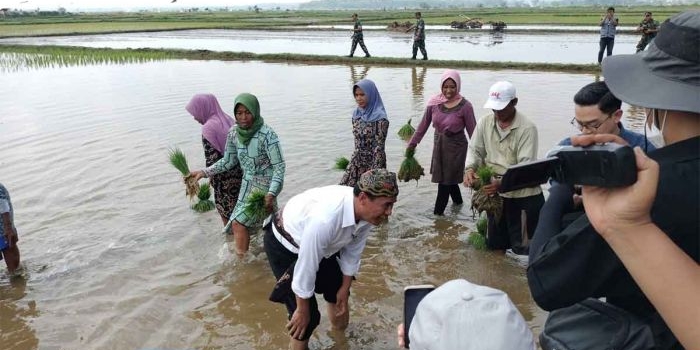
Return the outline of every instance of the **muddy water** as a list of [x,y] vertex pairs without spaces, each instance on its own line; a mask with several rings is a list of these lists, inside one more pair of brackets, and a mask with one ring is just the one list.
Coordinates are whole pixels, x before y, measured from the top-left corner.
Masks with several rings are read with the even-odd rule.
[[[395,134],[408,117],[419,118],[426,99],[437,91],[441,70],[417,68],[383,68],[363,66],[315,66],[236,62],[165,61],[153,63],[67,67],[56,69],[28,69],[2,74],[0,114],[0,178],[12,194],[26,277],[12,281],[0,274],[0,343],[3,349],[281,349],[286,346],[284,306],[266,301],[273,279],[262,250],[260,235],[253,238],[251,256],[242,261],[231,255],[216,212],[198,214],[189,209],[178,172],[167,161],[167,148],[178,145],[188,156],[191,169],[204,166],[198,125],[183,108],[193,94],[208,91],[217,95],[226,111],[231,111],[234,95],[247,90],[259,96],[264,118],[278,132],[288,166],[281,202],[306,188],[337,183],[342,175],[331,169],[336,157],[351,155],[353,144],[349,118],[354,105],[350,88],[355,80],[367,77],[376,81],[391,119],[387,150],[389,168],[398,169],[405,145]],[[362,266],[351,295],[351,326],[343,335],[330,332],[325,317],[311,344],[313,349],[395,349],[395,326],[401,322],[402,289],[406,284],[439,283],[458,277],[506,290],[535,332],[539,333],[546,315],[531,300],[522,266],[496,253],[477,251],[467,244],[467,236],[475,224],[468,206],[448,208],[445,218],[431,215],[437,187],[426,179],[401,185],[401,194],[390,222],[374,231],[364,252]],[[581,86],[595,80],[596,76],[514,71],[462,71],[462,93],[474,103],[478,116],[486,112],[480,108],[490,84],[499,79],[511,79],[519,89],[520,109],[539,125],[541,155],[561,138],[571,133],[572,95]],[[428,167],[432,145],[425,141],[416,149],[419,162]]]
[[[351,29],[345,31],[268,31],[246,30],[199,30],[79,36],[0,39],[0,43],[17,43],[37,45],[60,45],[119,48],[141,48],[202,49],[217,51],[244,51],[258,54],[277,53],[287,53],[325,55],[349,55]],[[485,31],[446,30],[427,31],[426,47],[430,58],[441,60],[454,60],[536,62],[589,64],[596,63],[599,46],[599,34],[595,32],[563,33],[545,32],[518,32],[492,33]],[[378,57],[410,57],[412,48],[412,34],[387,31],[365,31],[364,40],[371,54]],[[639,35],[618,34],[615,40],[614,54],[634,54]],[[364,55],[358,47],[358,57]]]

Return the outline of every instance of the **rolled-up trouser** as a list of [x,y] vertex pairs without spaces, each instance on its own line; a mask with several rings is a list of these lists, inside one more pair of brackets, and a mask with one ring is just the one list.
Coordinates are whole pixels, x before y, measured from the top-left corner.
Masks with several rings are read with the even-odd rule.
[[[339,254],[337,253],[328,258],[323,258],[320,263],[316,274],[315,293],[323,294],[325,300],[329,303],[335,304],[337,300],[337,293],[342,285],[343,275],[337,260]],[[264,227],[264,248],[271,268],[276,280],[280,278],[290,266],[296,262],[298,255],[288,250],[281,244],[272,231],[272,225],[268,225]],[[304,334],[298,340],[306,340],[310,338],[313,332],[320,322],[320,314],[315,296],[312,296],[309,301],[310,321]],[[288,312],[288,319],[290,319],[297,307],[295,294],[291,293],[284,303]]]

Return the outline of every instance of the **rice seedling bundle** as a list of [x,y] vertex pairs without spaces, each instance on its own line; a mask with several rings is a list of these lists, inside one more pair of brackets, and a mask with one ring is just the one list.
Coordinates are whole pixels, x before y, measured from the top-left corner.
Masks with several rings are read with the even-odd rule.
[[203,183],[199,185],[199,190],[197,194],[198,202],[192,205],[192,209],[196,211],[201,213],[209,211],[215,208],[215,204],[210,200],[211,195],[211,191],[209,183]]
[[261,222],[268,214],[267,210],[265,207],[265,199],[266,193],[261,190],[255,189],[247,197],[244,209],[244,213],[247,217],[251,218],[256,222]]
[[487,250],[486,237],[483,235],[476,232],[471,232],[468,238],[468,243],[472,245],[475,249],[480,250]]
[[169,158],[171,163],[176,169],[180,171],[183,176],[186,187],[186,195],[191,199],[198,193],[199,187],[197,183],[193,177],[189,177],[189,169],[186,158],[184,154],[179,148],[176,147],[169,150]]
[[413,135],[415,133],[415,129],[411,124],[411,118],[409,118],[408,122],[401,127],[398,132],[398,134],[402,140],[406,141],[410,139]]
[[477,232],[485,237],[486,233],[488,224],[488,220],[486,216],[482,215],[480,215],[479,219],[478,219],[476,224]]
[[348,165],[349,165],[349,161],[347,158],[343,157],[340,157],[336,159],[336,163],[335,164],[334,169],[341,170],[346,170]]
[[401,164],[398,174],[398,179],[401,181],[408,182],[411,180],[418,180],[421,176],[425,175],[423,167],[417,161],[414,156],[415,152],[415,148],[407,148],[405,154],[405,158]]
[[472,196],[472,209],[475,209],[479,213],[486,212],[493,215],[499,220],[502,212],[502,198],[498,195],[490,196],[483,190],[483,186],[490,184],[494,173],[491,167],[485,165],[476,170],[479,180],[473,187],[475,190]]

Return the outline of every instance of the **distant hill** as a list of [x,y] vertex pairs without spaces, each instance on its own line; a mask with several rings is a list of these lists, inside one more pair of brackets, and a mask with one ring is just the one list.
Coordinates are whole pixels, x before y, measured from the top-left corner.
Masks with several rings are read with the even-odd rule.
[[503,7],[552,7],[575,6],[631,6],[654,5],[689,5],[700,4],[700,0],[314,0],[309,2],[299,4],[299,10],[330,10],[373,9],[419,9],[460,8]]

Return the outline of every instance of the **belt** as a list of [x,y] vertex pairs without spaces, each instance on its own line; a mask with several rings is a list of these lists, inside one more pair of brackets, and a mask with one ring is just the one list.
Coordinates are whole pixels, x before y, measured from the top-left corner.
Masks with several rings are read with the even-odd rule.
[[292,236],[284,229],[282,214],[283,212],[283,208],[281,208],[273,215],[272,222],[276,231],[286,240],[293,246],[298,249],[300,249],[298,245],[294,240]]

